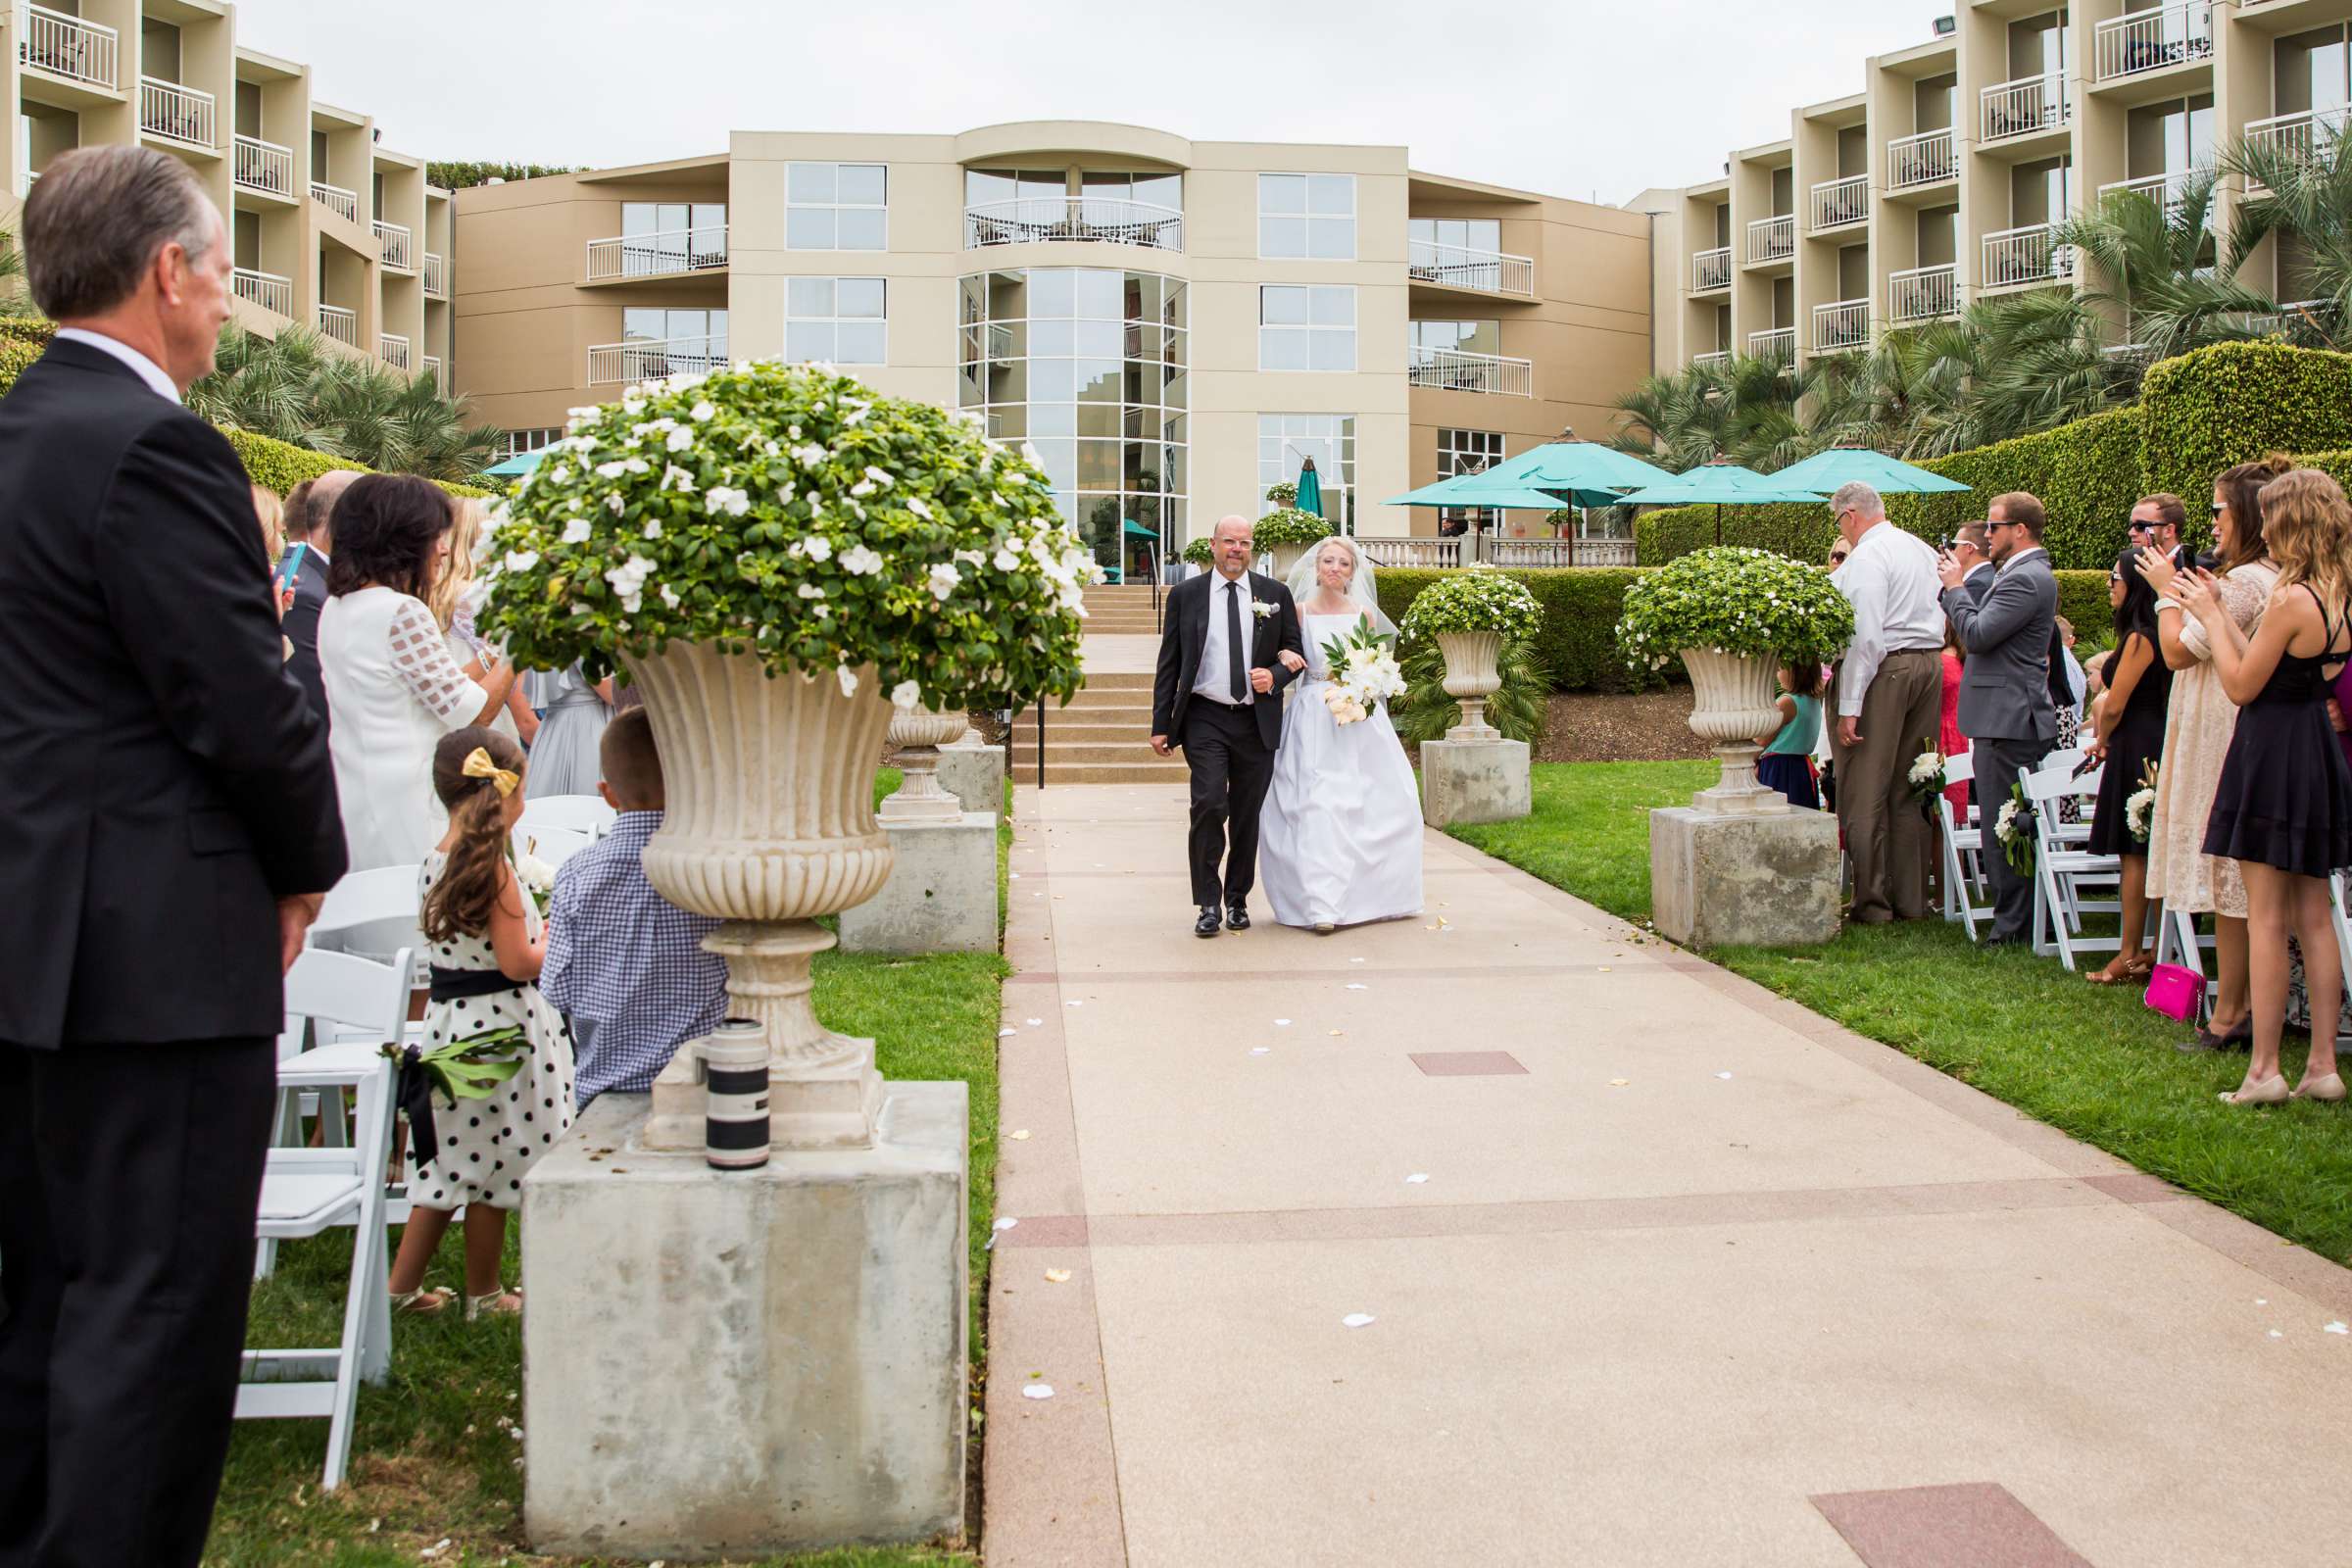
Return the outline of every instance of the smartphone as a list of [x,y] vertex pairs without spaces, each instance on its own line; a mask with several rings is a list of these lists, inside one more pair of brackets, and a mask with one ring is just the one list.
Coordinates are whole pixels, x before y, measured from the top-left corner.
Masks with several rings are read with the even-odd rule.
[[272,584],[274,589],[282,592],[295,578],[298,574],[308,550],[307,543],[297,542],[288,547],[283,553],[272,574]]

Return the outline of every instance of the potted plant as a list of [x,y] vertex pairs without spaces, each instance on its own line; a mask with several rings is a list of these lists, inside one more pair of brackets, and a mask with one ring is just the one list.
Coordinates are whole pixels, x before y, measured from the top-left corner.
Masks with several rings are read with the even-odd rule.
[[1295,482],[1281,481],[1269,487],[1264,493],[1264,499],[1277,509],[1287,509],[1295,507],[1298,501],[1298,487]]
[[1398,626],[1408,639],[1434,641],[1445,655],[1444,690],[1461,704],[1462,720],[1446,733],[1449,740],[1494,740],[1501,737],[1485,719],[1486,699],[1499,688],[1498,661],[1505,642],[1516,644],[1534,636],[1542,612],[1534,595],[1521,581],[1491,569],[1474,568],[1446,576],[1413,599]]
[[1718,785],[1693,801],[1699,808],[1726,813],[1786,810],[1786,799],[1755,782],[1756,737],[1777,722],[1777,670],[1784,663],[1828,662],[1840,655],[1854,633],[1851,608],[1824,571],[1789,558],[1751,548],[1711,548],[1681,558],[1628,588],[1618,629],[1619,644],[1630,662],[1659,669],[1679,655],[1690,676],[1695,700],[1690,729],[1713,744],[1722,767]]
[[[776,1142],[795,1147],[863,1147],[880,1097],[869,1044],[829,1032],[810,1008],[808,960],[834,941],[814,920],[872,898],[890,873],[891,845],[875,821],[870,792],[895,705],[947,715],[1073,693],[1079,685],[1080,595],[1097,576],[1089,552],[1056,514],[1037,465],[985,439],[976,418],[878,394],[827,368],[757,364],[632,386],[617,403],[574,411],[567,432],[500,511],[494,579],[481,623],[525,667],[621,669],[641,688],[665,766],[668,814],[644,854],[649,881],[675,905],[728,921],[708,944],[728,959],[733,1009],[765,1025],[770,1048]],[[690,1115],[692,1063],[657,1084],[654,1137]]]
[[1337,532],[1331,521],[1315,514],[1292,507],[1284,507],[1257,518],[1253,536],[1253,550],[1260,555],[1271,555],[1271,573],[1280,580],[1286,578],[1305,551]]
[[1188,575],[1199,575],[1207,570],[1213,565],[1214,558],[1211,538],[1201,535],[1189,541],[1180,553],[1179,559],[1191,566],[1193,570]]

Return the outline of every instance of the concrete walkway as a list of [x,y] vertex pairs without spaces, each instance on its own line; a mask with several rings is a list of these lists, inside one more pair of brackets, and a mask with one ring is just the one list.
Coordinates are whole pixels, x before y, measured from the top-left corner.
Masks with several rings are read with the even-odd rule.
[[2073,1142],[1956,1082],[1683,954],[1638,943],[1619,922],[1435,833],[1427,837],[1427,916],[1320,938],[1269,925],[1204,942],[1191,936],[1179,788],[1024,789],[1017,803],[1004,1065],[999,1234],[991,1299],[984,1551],[991,1568],[1081,1563],[1191,1568],[1321,1564],[1837,1565],[1897,1568],[2351,1563],[2352,1347],[2352,1274]]

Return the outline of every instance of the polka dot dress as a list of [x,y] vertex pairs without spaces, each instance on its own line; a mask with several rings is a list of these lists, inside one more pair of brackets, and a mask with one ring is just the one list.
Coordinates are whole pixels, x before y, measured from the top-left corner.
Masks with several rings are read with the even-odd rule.
[[[427,1048],[508,1026],[521,1027],[531,1044],[528,1063],[484,1100],[463,1100],[453,1108],[437,1095],[434,1107],[438,1150],[416,1152],[419,1164],[409,1186],[414,1203],[445,1211],[477,1202],[500,1208],[517,1208],[521,1179],[533,1161],[563,1138],[572,1119],[574,1060],[568,1028],[533,983],[522,983],[506,992],[429,1004],[423,1023]],[[496,969],[496,957],[488,937],[468,934],[430,947],[430,963],[446,969]],[[420,865],[419,899],[433,886],[445,867],[446,857],[436,850]],[[540,923],[535,905],[526,897],[523,909],[529,930],[536,936]]]

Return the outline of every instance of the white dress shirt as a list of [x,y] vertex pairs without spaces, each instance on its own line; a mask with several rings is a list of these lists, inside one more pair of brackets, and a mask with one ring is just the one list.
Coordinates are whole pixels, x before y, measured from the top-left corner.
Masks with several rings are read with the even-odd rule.
[[157,394],[176,403],[181,401],[179,390],[164,370],[137,349],[109,336],[78,328],[61,328],[54,334],[57,339],[75,342],[97,349],[129,368]]
[[1859,717],[1868,688],[1888,654],[1906,651],[1938,651],[1945,645],[1946,621],[1939,600],[1938,557],[1927,542],[1883,520],[1864,531],[1832,582],[1853,607],[1857,626],[1839,672],[1837,710],[1840,717]]
[[1235,706],[1227,651],[1228,596],[1238,596],[1238,612],[1245,644],[1242,654],[1244,684],[1241,705],[1248,706],[1253,695],[1249,685],[1250,650],[1255,619],[1251,610],[1252,596],[1248,575],[1232,580],[1212,571],[1209,612],[1206,632],[1193,689],[1194,694],[1229,707]]

